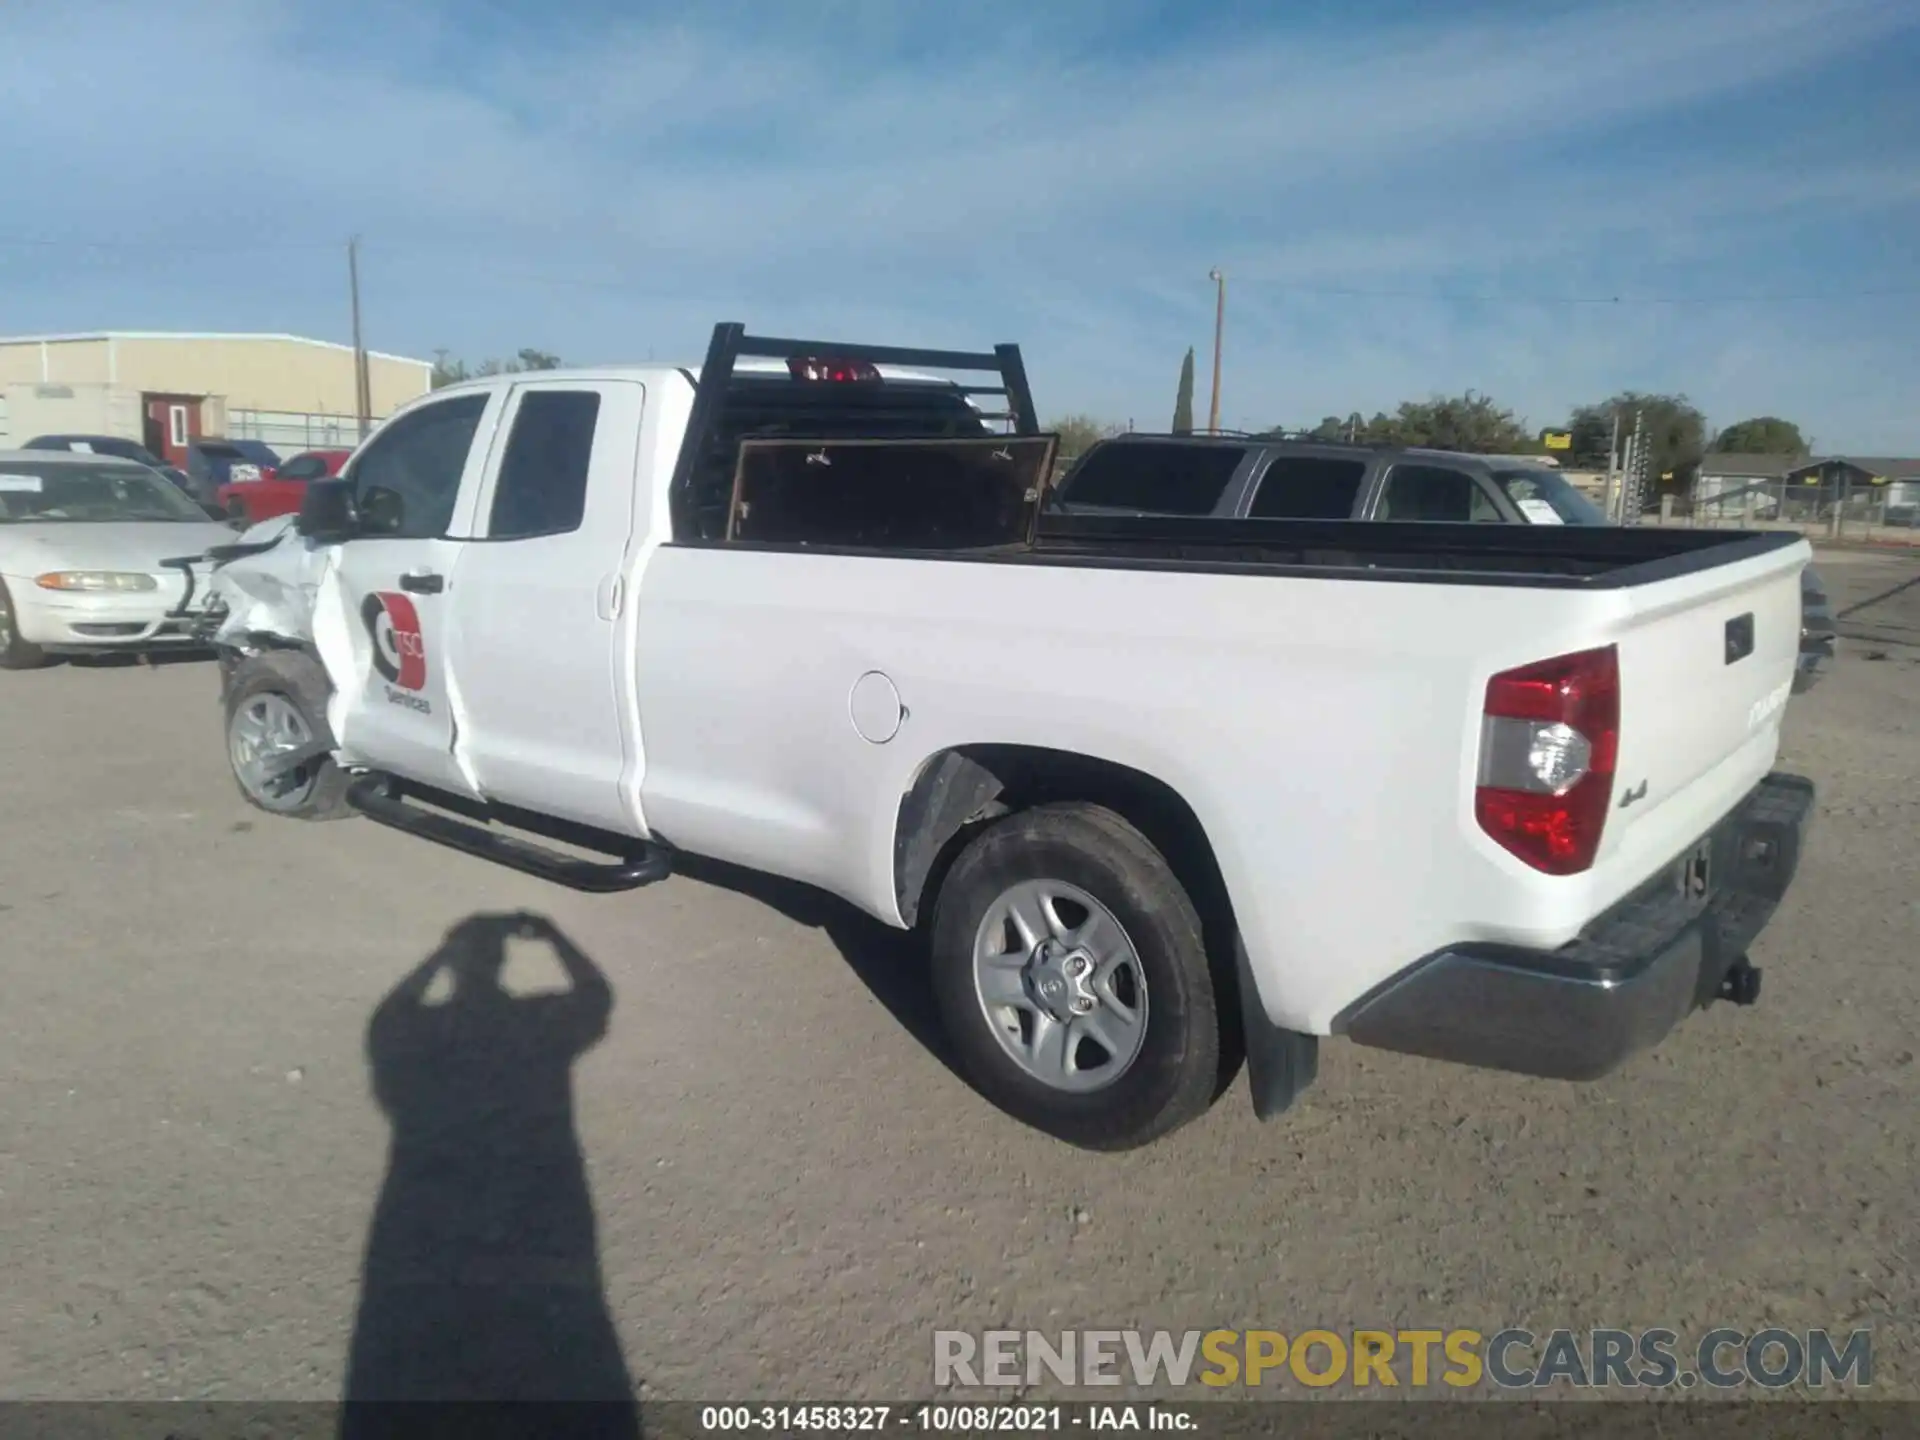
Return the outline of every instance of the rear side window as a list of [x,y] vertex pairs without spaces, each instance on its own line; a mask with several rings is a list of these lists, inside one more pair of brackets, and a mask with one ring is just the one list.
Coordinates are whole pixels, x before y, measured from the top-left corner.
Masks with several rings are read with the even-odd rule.
[[510,539],[567,533],[577,529],[583,518],[589,467],[601,398],[596,392],[535,390],[521,396],[494,491],[488,534],[491,539]]
[[1483,488],[1469,474],[1446,467],[1418,464],[1396,464],[1390,472],[1376,515],[1381,520],[1451,523],[1501,523],[1503,517]]
[[962,391],[950,384],[911,382],[851,383],[804,383],[753,375],[735,376],[729,386],[709,451],[696,459],[688,498],[694,535],[708,539],[725,535],[740,442],[747,439],[976,438],[994,433]]
[[1234,447],[1121,443],[1102,445],[1090,451],[1078,470],[1070,476],[1057,497],[1063,504],[1096,506],[1166,515],[1201,516],[1212,514],[1245,456],[1244,449]]
[[279,468],[278,473],[281,479],[297,481],[308,481],[325,477],[327,473],[327,462],[321,457],[308,455],[295,458]]
[[1316,456],[1283,456],[1270,463],[1249,511],[1251,518],[1278,518],[1312,520],[1351,519],[1366,471],[1366,462],[1356,459]]

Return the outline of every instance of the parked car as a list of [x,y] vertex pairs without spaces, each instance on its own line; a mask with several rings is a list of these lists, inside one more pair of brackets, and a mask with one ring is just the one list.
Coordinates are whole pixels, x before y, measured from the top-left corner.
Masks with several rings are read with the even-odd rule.
[[185,468],[206,501],[217,503],[218,490],[231,483],[273,479],[281,459],[272,448],[259,441],[246,439],[202,438],[193,441],[188,445]]
[[108,456],[130,460],[158,469],[165,467],[165,462],[138,442],[115,436],[78,434],[38,436],[27,441],[22,448],[31,451],[66,451],[74,453]]
[[0,450],[0,669],[32,669],[61,654],[177,648],[201,643],[186,619],[169,614],[187,598],[188,575],[163,561],[197,554],[233,538],[232,532],[146,465],[106,454]]
[[[926,941],[940,1013],[959,1065],[1008,1113],[1076,1145],[1115,1150],[1146,1143],[1207,1110],[1244,1047],[1257,1114],[1277,1114],[1312,1080],[1323,1036],[1560,1079],[1599,1076],[1708,1001],[1758,996],[1747,950],[1792,881],[1814,787],[1772,770],[1795,661],[1804,538],[1682,529],[1203,521],[1038,515],[1056,440],[1039,431],[1017,346],[979,354],[764,341],[720,325],[699,371],[662,366],[488,377],[436,390],[391,417],[335,480],[310,483],[297,525],[208,558],[217,643],[227,652],[225,747],[243,796],[268,813],[311,820],[348,813],[583,891],[643,886],[694,854],[818,887]],[[1016,433],[993,434],[960,386],[905,366],[996,371]]]
[[27,450],[50,450],[84,454],[97,454],[130,460],[147,466],[155,470],[198,503],[207,503],[212,496],[202,494],[201,489],[186,473],[156,456],[141,444],[119,437],[95,435],[57,435],[37,437],[27,442],[23,448]]
[[[1202,516],[1218,519],[1328,519],[1585,526],[1611,525],[1603,510],[1550,466],[1510,457],[1253,437],[1172,436],[1130,433],[1097,442],[1063,475],[1048,504],[1052,514]],[[1794,684],[1796,694],[1811,689],[1832,664],[1838,630],[1822,578],[1810,563],[1802,571],[1801,657]]]
[[232,481],[220,487],[216,499],[222,510],[240,524],[256,524],[279,515],[297,513],[307,485],[312,480],[329,478],[338,474],[352,453],[349,449],[303,451],[280,464],[273,477],[246,481]]

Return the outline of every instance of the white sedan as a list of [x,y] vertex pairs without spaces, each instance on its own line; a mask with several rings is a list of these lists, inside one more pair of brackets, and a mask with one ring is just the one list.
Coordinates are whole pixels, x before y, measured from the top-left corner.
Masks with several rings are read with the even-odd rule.
[[177,648],[195,643],[187,621],[167,615],[187,598],[188,575],[161,562],[196,555],[235,538],[232,531],[149,467],[105,456],[42,451],[0,451],[0,669],[29,669],[45,663],[50,655]]

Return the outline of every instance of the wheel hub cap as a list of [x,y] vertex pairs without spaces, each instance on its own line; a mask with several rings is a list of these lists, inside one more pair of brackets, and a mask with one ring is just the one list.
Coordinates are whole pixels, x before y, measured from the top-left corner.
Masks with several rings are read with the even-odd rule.
[[275,759],[309,744],[313,735],[299,711],[283,696],[266,692],[251,698],[235,712],[230,731],[230,748],[234,772],[249,795],[270,808],[292,808],[298,804],[312,783],[312,769],[306,765],[277,771],[271,767]]
[[1038,879],[1013,885],[987,909],[975,940],[974,980],[983,1015],[1004,1052],[1029,1075],[1054,1089],[1079,1093],[1100,1089],[1117,1081],[1137,1060],[1146,1034],[1148,1003],[1145,974],[1133,942],[1115,915],[1091,894],[1066,882]]
[[1068,948],[1053,940],[1044,940],[1035,946],[1026,968],[1028,979],[1038,1004],[1053,1020],[1065,1024],[1074,1017],[1091,1013],[1100,1003],[1092,984],[1095,966],[1094,957],[1083,947]]

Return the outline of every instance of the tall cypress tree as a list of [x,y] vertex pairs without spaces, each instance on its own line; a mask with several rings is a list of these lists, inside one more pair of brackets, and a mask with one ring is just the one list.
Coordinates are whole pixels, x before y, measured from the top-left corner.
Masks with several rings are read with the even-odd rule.
[[1174,434],[1191,434],[1193,430],[1193,398],[1195,371],[1194,350],[1189,347],[1183,360],[1179,378],[1172,429]]

